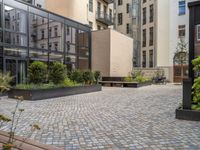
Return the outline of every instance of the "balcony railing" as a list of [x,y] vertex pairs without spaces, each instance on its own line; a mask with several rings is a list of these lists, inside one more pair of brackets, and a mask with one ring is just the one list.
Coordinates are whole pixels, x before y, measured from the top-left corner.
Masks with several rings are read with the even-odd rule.
[[96,20],[100,22],[109,26],[112,25],[114,25],[114,20],[112,16],[113,15],[109,15],[103,12],[96,12]]
[[109,4],[114,2],[114,0],[102,0],[105,2]]

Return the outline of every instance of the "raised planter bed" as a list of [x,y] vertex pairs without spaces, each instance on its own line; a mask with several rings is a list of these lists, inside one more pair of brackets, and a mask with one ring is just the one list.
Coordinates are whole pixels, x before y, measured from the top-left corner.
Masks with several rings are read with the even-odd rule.
[[[17,136],[15,134],[14,140],[15,138],[14,145],[16,146],[15,149],[18,150],[61,150],[63,149],[59,148],[53,146],[47,145],[37,142],[33,140],[27,139],[26,141],[23,137]],[[7,142],[9,138],[9,134],[7,132],[1,131],[0,132],[0,149],[2,149],[3,145],[3,144],[7,143]]]
[[195,121],[200,121],[200,111],[191,110],[187,109],[183,109],[180,107],[176,109],[176,119],[186,120]]
[[130,87],[137,88],[149,85],[151,85],[151,82],[147,82],[143,83],[133,82],[119,81],[101,81],[99,82],[102,86],[107,85],[108,85],[112,87],[120,86],[121,87]]
[[84,86],[66,87],[62,88],[48,89],[28,90],[18,89],[11,89],[8,93],[8,97],[11,98],[15,98],[17,96],[23,96],[24,100],[40,100],[44,99],[60,97],[65,96],[80,94],[87,93],[95,92],[103,90],[101,85],[86,85]]

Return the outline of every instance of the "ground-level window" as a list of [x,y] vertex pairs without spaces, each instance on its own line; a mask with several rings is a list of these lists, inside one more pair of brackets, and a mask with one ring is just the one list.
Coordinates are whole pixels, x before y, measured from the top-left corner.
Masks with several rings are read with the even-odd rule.
[[200,41],[200,25],[197,25],[197,41]]
[[153,66],[153,50],[150,50],[149,53],[149,67],[152,68]]
[[142,56],[142,67],[146,67],[146,51],[143,51]]
[[185,25],[179,25],[178,27],[179,37],[185,37]]

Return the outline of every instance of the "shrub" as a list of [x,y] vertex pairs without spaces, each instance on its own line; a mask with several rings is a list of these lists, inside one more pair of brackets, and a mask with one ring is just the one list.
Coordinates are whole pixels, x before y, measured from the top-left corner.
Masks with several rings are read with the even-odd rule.
[[98,82],[101,78],[101,72],[99,71],[95,71],[94,74],[94,78],[97,85]]
[[47,65],[45,63],[38,61],[33,62],[29,67],[28,70],[29,78],[29,82],[32,83],[36,84],[40,84],[45,82],[47,77]]
[[129,82],[133,82],[133,80],[134,82],[133,77],[129,76],[127,77],[126,78],[125,76],[124,81]]
[[52,66],[50,68],[49,78],[50,80],[51,81],[55,84],[60,84],[64,82],[66,74],[66,69],[64,64],[59,62],[54,62]]
[[70,77],[69,75],[70,80],[71,80],[77,83],[83,83],[84,81],[82,76],[82,72],[79,70],[74,70],[73,72],[72,70]]
[[77,86],[78,84],[76,82],[72,81],[68,78],[65,78],[63,85],[66,87]]
[[89,71],[84,71],[82,75],[83,77],[83,81],[84,79],[85,84],[92,84],[94,80],[94,76],[92,72],[88,70]]
[[49,84],[20,84],[16,85],[16,88],[19,89],[29,90],[40,89],[50,89],[54,88],[63,87],[63,85],[56,85],[52,83],[47,83]]
[[0,73],[0,94],[4,92],[9,90],[10,86],[10,83],[13,79],[14,78],[10,76],[10,73],[5,73],[7,74]]
[[200,106],[200,78],[199,74],[200,70],[200,57],[197,58],[192,61],[192,62],[194,66],[194,70],[197,76],[194,81],[193,88],[192,86],[193,90],[193,100],[194,102],[199,104]]

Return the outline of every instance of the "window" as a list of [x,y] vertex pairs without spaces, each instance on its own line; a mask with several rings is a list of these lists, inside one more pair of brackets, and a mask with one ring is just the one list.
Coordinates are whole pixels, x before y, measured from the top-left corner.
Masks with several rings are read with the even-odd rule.
[[143,3],[146,3],[146,0],[143,0]]
[[142,67],[146,67],[146,51],[143,51],[142,56]]
[[97,25],[97,29],[100,30],[101,30],[101,26],[99,25]]
[[67,33],[65,34],[70,35],[70,29],[68,25],[66,31]]
[[41,31],[41,39],[44,39],[45,35],[45,32],[43,28]]
[[153,66],[153,50],[150,50],[149,53],[149,67],[152,68]]
[[97,9],[98,17],[100,15],[101,11],[101,3],[99,1],[97,5]]
[[89,22],[89,26],[90,26],[92,30],[93,28],[93,22]]
[[126,33],[129,34],[130,32],[130,25],[128,23],[126,26]]
[[39,8],[42,8],[42,5],[40,4],[35,5]]
[[154,42],[154,28],[152,27],[150,27],[149,32],[149,46],[152,46]]
[[200,25],[197,25],[197,41],[200,41]]
[[93,12],[93,0],[89,0],[89,11],[92,12]]
[[49,37],[52,37],[52,28],[49,28]]
[[41,49],[45,49],[45,44],[41,44]]
[[54,43],[54,48],[57,52],[58,48],[58,43]]
[[58,27],[54,27],[54,36],[57,37],[58,37]]
[[153,22],[154,18],[154,8],[153,4],[151,5],[150,6],[150,19],[149,17],[150,22]]
[[118,0],[118,5],[122,5],[123,4],[123,0]]
[[146,8],[147,7],[143,8],[143,25],[147,24],[146,23]]
[[143,39],[142,46],[145,47],[146,47],[146,29],[143,29]]
[[109,19],[112,20],[112,9],[109,9]]
[[123,15],[124,14],[120,13],[118,15],[118,25],[122,25],[123,23]]
[[177,36],[181,37],[185,37],[185,25],[179,25],[178,28],[178,33],[179,35]]
[[186,5],[185,0],[181,0],[180,2],[179,0],[179,15],[185,15],[186,11]]
[[52,48],[52,43],[49,43],[49,50],[53,49]]
[[128,7],[130,7],[129,3],[127,3],[126,8],[126,12],[129,13],[130,8]]

